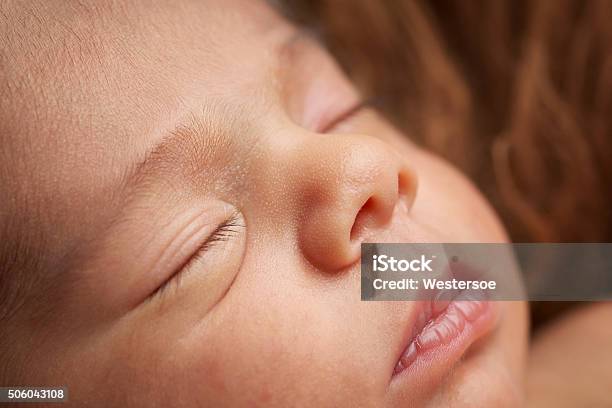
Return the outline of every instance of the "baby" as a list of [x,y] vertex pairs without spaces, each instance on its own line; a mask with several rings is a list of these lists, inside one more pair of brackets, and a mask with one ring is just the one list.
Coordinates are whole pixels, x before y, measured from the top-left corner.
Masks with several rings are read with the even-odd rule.
[[491,303],[485,323],[471,322],[452,341],[409,355],[410,336],[427,306],[418,302],[360,302],[359,257],[360,242],[505,242],[507,238],[497,219],[475,188],[448,164],[418,148],[366,105],[327,52],[315,40],[289,23],[261,0],[153,2],[11,1],[0,4],[0,95],[0,385],[67,386],[70,407],[358,406],[512,406],[521,405],[527,326],[525,302]]

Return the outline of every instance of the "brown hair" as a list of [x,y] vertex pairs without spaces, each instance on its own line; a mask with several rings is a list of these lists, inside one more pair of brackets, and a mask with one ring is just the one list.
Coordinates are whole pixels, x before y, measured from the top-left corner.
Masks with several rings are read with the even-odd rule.
[[578,1],[568,0],[519,1],[515,0],[373,1],[368,0],[312,1],[287,0],[285,6],[296,21],[314,28],[366,96],[376,96],[383,113],[423,145],[450,160],[474,180],[500,213],[514,241],[606,241],[612,238],[612,55],[612,8],[607,0]]

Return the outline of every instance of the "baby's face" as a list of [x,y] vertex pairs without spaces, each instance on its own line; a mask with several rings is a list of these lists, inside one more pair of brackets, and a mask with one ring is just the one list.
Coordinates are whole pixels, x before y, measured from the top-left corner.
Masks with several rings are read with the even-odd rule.
[[372,110],[361,106],[359,96],[328,55],[315,41],[297,31],[263,3],[247,0],[111,5],[42,1],[35,7],[17,1],[7,13],[10,24],[3,28],[6,86],[0,117],[4,159],[2,188],[9,196],[3,213],[42,255],[39,267],[43,271],[11,319],[13,372],[8,380],[24,385],[67,385],[75,406],[229,406],[482,406],[515,405],[520,395],[526,324],[524,304],[507,302],[494,305],[499,319],[456,339],[455,346],[441,347],[422,353],[400,373],[396,368],[423,305],[415,302],[360,302],[359,242],[500,242],[506,239],[497,219],[473,187],[450,166],[416,147]]

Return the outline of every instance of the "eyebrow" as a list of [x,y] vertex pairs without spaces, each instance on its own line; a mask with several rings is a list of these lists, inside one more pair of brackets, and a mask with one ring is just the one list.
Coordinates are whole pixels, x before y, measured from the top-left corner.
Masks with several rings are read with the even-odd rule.
[[[170,154],[172,152],[177,153],[195,149],[205,156],[199,156],[198,163],[207,163],[202,158],[211,157],[220,147],[229,147],[232,138],[226,137],[230,133],[235,133],[244,129],[244,124],[239,125],[238,112],[221,102],[221,106],[213,107],[204,107],[200,113],[191,112],[172,130],[166,132],[152,147],[148,149],[140,159],[128,166],[121,178],[121,185],[125,188],[142,184],[153,175],[159,173],[155,170],[162,167],[166,170],[181,170],[176,167],[186,164]],[[316,36],[309,29],[299,28],[289,35],[276,47],[276,58],[280,63],[287,57],[289,64],[302,49],[300,45],[304,42],[319,44]],[[215,118],[222,118],[227,129],[220,129],[216,124],[221,122]],[[201,168],[200,164],[194,170]],[[225,118],[221,115],[226,112]],[[231,118],[228,123],[227,117]]]
[[322,47],[323,45],[320,34],[313,30],[306,27],[298,27],[277,49],[277,53],[278,61],[292,64],[300,57],[304,55],[305,51],[314,47]]
[[277,53],[280,60],[284,55],[294,55],[298,51],[300,43],[305,42],[314,42],[319,43],[318,38],[313,31],[306,28],[299,28],[294,31],[292,35],[288,36],[286,40],[282,42],[277,49]]
[[[193,180],[195,175],[199,174],[222,152],[231,148],[232,140],[227,134],[239,131],[235,119],[225,120],[224,125],[228,127],[223,129],[215,125],[219,116],[218,110],[225,111],[225,108],[217,109],[204,108],[201,113],[190,113],[171,130],[165,132],[158,142],[146,151],[140,159],[128,166],[126,171],[121,178],[121,185],[125,188],[130,190],[149,185],[150,181],[158,180],[159,176],[175,175],[180,173]],[[236,114],[231,118],[236,118]]]

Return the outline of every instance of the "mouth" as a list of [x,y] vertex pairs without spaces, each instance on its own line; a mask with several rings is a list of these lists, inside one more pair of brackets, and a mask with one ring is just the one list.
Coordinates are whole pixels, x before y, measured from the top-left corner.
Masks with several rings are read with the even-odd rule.
[[[440,291],[429,300],[423,300],[418,302],[402,343],[403,347],[393,370],[392,378],[410,375],[410,371],[419,376],[435,376],[436,372],[445,373],[455,365],[475,342],[494,330],[499,318],[499,304],[487,300],[486,294],[480,290],[464,290],[462,291]],[[446,277],[476,278],[479,274],[477,270],[461,262],[452,262],[444,273]]]
[[473,343],[494,329],[498,314],[498,310],[494,302],[483,300],[481,293],[464,291],[452,300],[448,301],[434,300],[420,302],[417,312],[407,339],[403,344],[407,344],[401,353],[393,370],[393,377],[407,375],[412,371],[418,371],[420,367],[426,366],[432,369],[435,365],[452,367],[463,355]]

